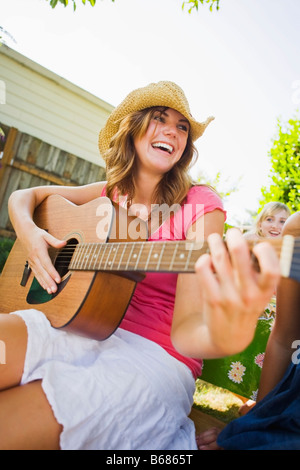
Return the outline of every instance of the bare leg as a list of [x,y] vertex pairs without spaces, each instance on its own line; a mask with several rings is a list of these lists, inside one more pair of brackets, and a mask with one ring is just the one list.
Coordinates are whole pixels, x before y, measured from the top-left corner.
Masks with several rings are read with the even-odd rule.
[[39,381],[19,386],[22,377],[27,344],[27,329],[23,320],[15,315],[0,314],[0,340],[5,346],[5,364],[0,363],[0,449],[10,449],[14,450],[21,449],[59,449],[59,438],[62,428],[57,422]]
[[57,422],[41,386],[41,381],[36,381],[25,385],[19,386],[0,392],[0,450],[59,450],[59,438],[62,428]]
[[5,364],[1,363],[0,366],[0,390],[10,388],[19,384],[22,377],[27,346],[27,329],[23,319],[15,315],[0,314],[0,339],[5,348]]

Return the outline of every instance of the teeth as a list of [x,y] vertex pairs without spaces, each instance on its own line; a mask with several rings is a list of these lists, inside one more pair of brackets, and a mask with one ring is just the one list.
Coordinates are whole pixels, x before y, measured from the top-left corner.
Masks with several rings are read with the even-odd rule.
[[155,148],[160,148],[166,150],[171,154],[173,151],[173,147],[170,145],[162,142],[158,142],[151,145]]

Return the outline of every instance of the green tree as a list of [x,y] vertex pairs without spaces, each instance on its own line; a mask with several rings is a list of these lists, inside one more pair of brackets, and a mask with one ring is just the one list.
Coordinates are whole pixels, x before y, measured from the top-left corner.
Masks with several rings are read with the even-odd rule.
[[[62,3],[65,7],[69,4],[69,0],[50,0],[50,6],[53,8],[55,8],[58,3]],[[92,6],[94,6],[96,4],[96,0],[87,0],[90,4]],[[74,12],[76,9],[76,1],[74,0],[72,0],[73,4]],[[86,0],[81,0],[84,5],[86,4]],[[111,0],[114,1],[116,0]]]
[[219,6],[220,0],[189,0],[183,2],[182,6],[183,10],[185,6],[188,6],[189,8],[189,14],[194,9],[198,10],[200,2],[202,4],[206,3],[210,4],[209,7],[210,11],[212,11],[214,6],[216,7],[216,10],[219,10]]
[[[202,4],[206,3],[210,4],[209,7],[212,12],[213,7],[215,6],[218,11],[219,7],[219,4],[220,0],[189,0],[184,2],[183,1],[182,8],[184,8],[186,4],[189,8],[189,13],[195,8],[197,11],[200,3]],[[54,9],[58,3],[62,3],[65,7],[69,4],[69,0],[50,0],[50,6]],[[88,1],[92,7],[96,4],[96,0],[81,0],[84,5],[85,5]],[[76,10],[76,0],[70,0],[72,1],[74,10]],[[113,2],[116,0],[112,0]]]
[[260,202],[260,207],[271,201],[279,201],[288,205],[292,212],[300,210],[300,119],[296,117],[283,124],[279,119],[277,124],[278,130],[269,154],[271,161],[271,166],[270,183],[269,187],[263,187],[261,191],[263,196]]

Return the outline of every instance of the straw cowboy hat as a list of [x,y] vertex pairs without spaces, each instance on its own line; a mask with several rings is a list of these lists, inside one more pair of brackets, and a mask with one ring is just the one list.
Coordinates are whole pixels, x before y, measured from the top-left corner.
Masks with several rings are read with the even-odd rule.
[[198,122],[192,117],[187,99],[182,89],[174,83],[169,81],[161,81],[157,83],[152,83],[142,88],[137,89],[128,94],[126,98],[113,110],[104,127],[100,132],[99,137],[99,148],[102,155],[109,147],[111,139],[118,131],[120,122],[125,116],[132,112],[156,106],[164,106],[175,109],[183,115],[190,123],[192,141],[196,141],[204,132],[209,123],[215,118],[210,116],[205,122]]

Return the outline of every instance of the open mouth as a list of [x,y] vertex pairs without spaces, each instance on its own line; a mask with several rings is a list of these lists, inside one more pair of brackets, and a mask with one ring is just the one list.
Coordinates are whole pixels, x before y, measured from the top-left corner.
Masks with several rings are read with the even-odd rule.
[[155,142],[157,143],[153,143],[152,146],[153,148],[157,148],[171,155],[173,153],[174,149],[171,145],[166,143],[160,142]]
[[269,231],[270,235],[274,237],[275,236],[279,236],[280,234],[280,232],[270,231],[270,233]]

